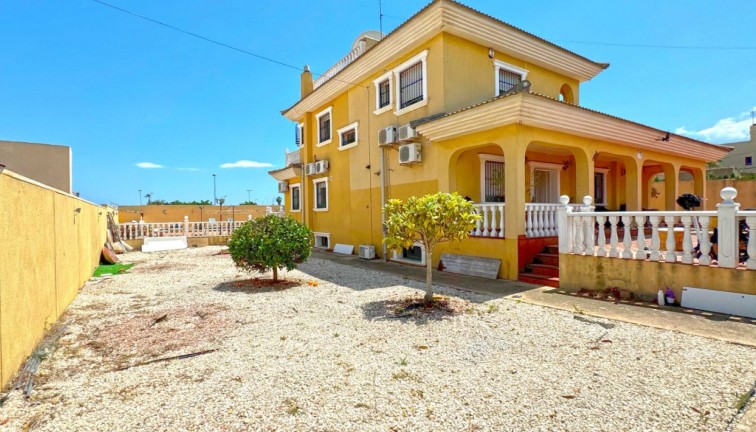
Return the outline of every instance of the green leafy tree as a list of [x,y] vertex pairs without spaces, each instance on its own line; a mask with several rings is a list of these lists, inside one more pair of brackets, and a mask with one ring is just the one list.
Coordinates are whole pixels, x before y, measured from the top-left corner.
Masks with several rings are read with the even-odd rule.
[[294,270],[297,264],[304,262],[310,256],[312,233],[310,229],[291,218],[270,215],[249,221],[233,232],[229,244],[229,251],[236,266],[247,271],[265,272],[269,269],[273,269],[273,280],[278,282],[278,269],[284,267],[288,270]]
[[417,197],[411,197],[404,201],[396,199],[389,200],[384,209],[385,213],[385,222],[387,231],[385,242],[390,249],[410,248],[418,240],[424,246],[426,254],[426,284],[425,303],[431,303],[433,298],[432,283],[432,261],[433,249],[438,243],[466,239],[480,217],[475,211],[473,205],[455,192],[451,194],[440,192],[434,194]]
[[258,205],[258,203],[254,201],[250,200],[248,200],[243,202],[242,202],[238,205]]

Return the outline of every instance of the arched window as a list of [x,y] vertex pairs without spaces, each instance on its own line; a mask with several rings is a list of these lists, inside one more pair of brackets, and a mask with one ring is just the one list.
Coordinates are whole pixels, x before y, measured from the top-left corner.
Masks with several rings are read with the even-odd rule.
[[561,88],[560,89],[559,100],[565,102],[574,104],[575,102],[574,94],[572,88],[567,84],[563,84]]

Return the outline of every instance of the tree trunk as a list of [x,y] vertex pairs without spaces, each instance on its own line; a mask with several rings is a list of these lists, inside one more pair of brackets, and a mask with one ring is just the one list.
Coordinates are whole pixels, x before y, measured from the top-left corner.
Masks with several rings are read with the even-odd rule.
[[274,266],[273,269],[273,281],[276,282],[278,281],[278,271],[277,267]]
[[425,303],[431,303],[433,300],[432,277],[432,253],[426,247],[426,291],[424,299]]

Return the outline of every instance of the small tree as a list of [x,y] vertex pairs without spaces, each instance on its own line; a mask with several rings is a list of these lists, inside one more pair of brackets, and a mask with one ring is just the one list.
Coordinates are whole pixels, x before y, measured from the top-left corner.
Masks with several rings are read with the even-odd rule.
[[419,197],[410,197],[405,202],[395,199],[389,200],[384,209],[387,232],[385,242],[390,249],[409,248],[417,241],[421,242],[425,248],[426,258],[426,284],[425,303],[431,302],[433,297],[432,284],[432,256],[434,247],[441,242],[460,240],[467,238],[471,230],[475,228],[476,222],[481,218],[475,211],[473,205],[455,192],[451,194],[440,192]]
[[296,265],[303,262],[310,256],[312,233],[310,229],[291,218],[269,215],[264,217],[248,221],[232,233],[229,243],[229,251],[236,266],[245,270],[264,272],[272,268],[274,282],[278,281],[278,269],[284,267],[288,270],[296,269]]

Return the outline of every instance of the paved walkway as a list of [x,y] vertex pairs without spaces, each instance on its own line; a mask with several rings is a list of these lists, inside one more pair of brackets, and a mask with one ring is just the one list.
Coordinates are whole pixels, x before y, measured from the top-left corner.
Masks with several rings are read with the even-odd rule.
[[[507,298],[524,301],[532,304],[663,329],[676,331],[756,347],[756,320],[674,307],[659,307],[654,304],[624,301],[618,303],[577,296],[555,288],[539,286],[517,281],[505,280],[492,280],[443,272],[433,271],[434,284],[441,285],[491,296],[495,298]],[[379,260],[363,260],[354,255],[345,255],[315,250],[312,256],[360,268],[370,269],[399,275],[412,280],[425,281],[425,268],[416,266]]]

